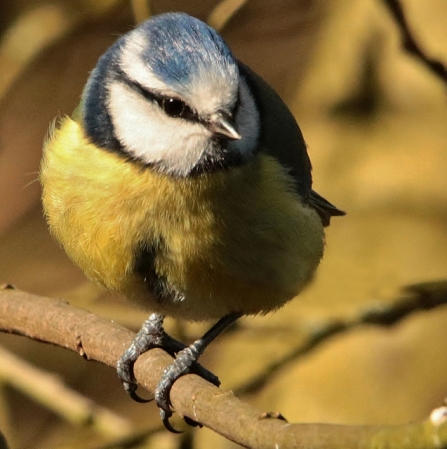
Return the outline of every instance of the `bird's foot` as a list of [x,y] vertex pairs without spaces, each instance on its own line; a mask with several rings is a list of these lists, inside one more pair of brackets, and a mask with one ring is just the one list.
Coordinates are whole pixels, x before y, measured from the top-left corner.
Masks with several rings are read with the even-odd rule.
[[[164,316],[157,314],[151,314],[143,324],[140,330],[130,345],[117,362],[117,373],[122,383],[125,390],[134,401],[142,403],[151,401],[141,397],[136,393],[137,387],[137,383],[134,374],[133,368],[136,361],[140,355],[155,347],[163,347],[174,356],[175,348],[169,348],[169,344],[167,344],[168,336],[163,328],[163,324]],[[181,347],[185,347],[181,343],[177,342]]]
[[[193,371],[197,372],[197,367],[203,368],[199,365],[197,361],[200,356],[208,345],[224,330],[238,319],[242,315],[239,313],[232,313],[223,317],[204,334],[203,337],[197,340],[189,346],[184,348],[178,353],[174,362],[166,368],[161,379],[158,384],[155,391],[155,401],[160,410],[161,419],[166,428],[172,432],[179,433],[176,429],[172,427],[169,420],[173,413],[170,398],[170,391],[175,381],[182,376]],[[204,378],[218,387],[221,384],[213,374],[212,377],[202,375],[210,373],[199,373]],[[200,424],[188,418],[187,422],[191,425],[200,425]]]
[[[175,381],[179,378],[193,371],[197,372],[197,366],[203,369],[197,362],[201,352],[196,345],[196,342],[180,351],[177,355],[175,361],[169,366],[165,370],[162,377],[157,386],[155,392],[155,401],[160,411],[161,420],[167,429],[174,433],[181,433],[172,426],[170,422],[170,418],[173,414],[170,398],[170,391]],[[218,378],[211,373],[205,370],[208,377],[201,376],[218,387],[220,383]],[[188,424],[196,426],[200,424],[188,418]]]
[[[166,368],[155,390],[155,400],[160,410],[161,418],[166,428],[172,432],[179,433],[171,424],[169,420],[173,413],[170,398],[170,391],[175,381],[182,376],[189,373],[194,373],[217,386],[221,385],[218,377],[200,365],[197,360],[206,348],[219,334],[240,317],[241,313],[231,313],[222,318],[202,337],[188,347],[169,336],[162,327],[164,316],[153,313],[145,322],[135,338],[119,360],[117,364],[118,375],[131,398],[138,402],[148,402],[148,400],[141,397],[136,393],[137,385],[133,369],[135,363],[140,355],[152,348],[159,347],[165,350],[175,358],[174,362]],[[185,416],[186,423],[193,426],[200,426],[200,424]]]
[[[156,392],[156,399],[158,393],[159,401],[155,400],[159,406],[162,419],[165,424],[166,428],[174,432],[176,430],[169,424],[169,419],[172,414],[170,407],[169,393],[173,383],[181,376],[190,372],[198,375],[214,385],[219,386],[220,384],[218,377],[206,369],[197,362],[199,354],[194,358],[191,349],[168,335],[163,328],[163,322],[164,316],[156,314],[152,314],[145,322],[135,338],[129,347],[123,354],[117,363],[117,372],[125,390],[134,401],[141,403],[151,402],[151,399],[146,399],[137,394],[137,384],[133,370],[134,365],[139,356],[152,348],[158,347],[163,349],[176,359],[173,364],[166,369]],[[193,427],[199,424],[185,416],[185,421]],[[165,417],[164,414],[169,415]]]

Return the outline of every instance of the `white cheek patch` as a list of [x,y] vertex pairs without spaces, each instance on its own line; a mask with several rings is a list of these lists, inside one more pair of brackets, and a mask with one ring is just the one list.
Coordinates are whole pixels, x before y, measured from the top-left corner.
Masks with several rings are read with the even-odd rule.
[[200,124],[192,123],[179,119],[169,117],[155,104],[143,98],[128,86],[118,82],[113,82],[110,86],[109,102],[108,106],[116,136],[127,153],[147,164],[160,164],[166,172],[181,176],[186,176],[198,162],[206,149],[209,133]]

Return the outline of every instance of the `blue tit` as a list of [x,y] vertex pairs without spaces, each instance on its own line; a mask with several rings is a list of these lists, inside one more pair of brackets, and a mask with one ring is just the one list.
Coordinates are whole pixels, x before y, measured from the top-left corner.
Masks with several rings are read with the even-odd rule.
[[[173,431],[168,419],[172,415],[169,392],[174,381],[183,374],[199,370],[197,359],[209,343],[240,316],[263,314],[278,309],[298,294],[312,278],[323,256],[324,230],[332,217],[345,214],[312,190],[311,166],[302,134],[292,114],[277,94],[264,80],[235,58],[220,35],[201,21],[182,13],[169,13],[153,17],[120,38],[101,56],[84,89],[81,102],[72,118],[63,118],[46,141],[41,171],[44,209],[50,229],[72,259],[83,269],[87,276],[113,292],[118,292],[152,312],[132,344],[118,362],[118,374],[130,395],[138,401],[133,365],[140,354],[155,346],[164,346],[176,359],[166,371],[154,393],[164,424]],[[166,315],[178,318],[198,321],[216,319],[217,323],[200,339],[186,347],[164,333],[162,322]],[[218,379],[203,369],[203,375],[218,384]]]

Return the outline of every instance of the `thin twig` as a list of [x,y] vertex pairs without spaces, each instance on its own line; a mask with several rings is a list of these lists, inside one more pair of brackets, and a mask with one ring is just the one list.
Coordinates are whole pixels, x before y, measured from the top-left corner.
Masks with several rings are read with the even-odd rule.
[[234,389],[236,395],[252,394],[259,390],[276,375],[292,363],[310,352],[333,336],[367,325],[390,326],[416,312],[429,310],[447,304],[447,281],[439,281],[416,284],[405,287],[400,298],[392,303],[381,303],[370,306],[353,318],[342,320],[332,320],[317,327],[308,337],[306,342],[302,343],[280,359],[275,361],[268,365],[260,372],[243,384]]
[[6,440],[3,434],[0,431],[0,449],[9,449],[8,445],[7,444]]
[[[196,375],[187,375],[177,380],[171,391],[171,400],[178,413],[199,422],[227,438],[247,448],[267,449],[278,448],[351,449],[369,449],[377,447],[404,449],[424,448],[433,449],[447,446],[447,413],[443,412],[444,408],[423,422],[397,426],[359,426],[320,424],[290,424],[283,420],[262,413],[235,397],[232,392],[224,392]],[[29,337],[33,339],[71,349],[85,358],[98,361],[114,367],[117,359],[129,344],[135,334],[113,323],[59,300],[24,293],[7,286],[0,293],[0,330]],[[154,349],[141,356],[135,366],[135,375],[140,384],[153,391],[165,368],[172,362],[172,358],[161,349]]]
[[131,0],[131,6],[135,22],[137,25],[148,19],[151,15],[151,9],[150,0]]
[[218,31],[221,32],[226,25],[231,19],[249,0],[222,0],[215,6],[209,15],[207,19],[207,23],[212,27]]
[[402,6],[399,0],[383,0],[385,4],[389,9],[399,27],[402,34],[404,48],[427,66],[431,72],[440,78],[447,84],[447,68],[441,61],[427,56],[413,36],[408,25]]

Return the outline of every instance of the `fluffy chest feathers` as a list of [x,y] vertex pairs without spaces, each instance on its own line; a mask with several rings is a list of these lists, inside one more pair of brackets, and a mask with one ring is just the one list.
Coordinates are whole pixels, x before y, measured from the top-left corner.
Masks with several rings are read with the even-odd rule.
[[[261,154],[245,165],[207,175],[178,179],[156,173],[88,143],[77,123],[66,118],[46,144],[42,169],[43,201],[51,230],[62,243],[70,257],[91,277],[111,290],[120,292],[157,312],[194,319],[216,318],[233,311],[251,314],[263,313],[279,307],[298,293],[311,277],[323,254],[323,230],[320,219],[314,210],[302,205],[292,187],[290,178],[273,158]],[[142,247],[158,247],[152,262],[157,273],[178,295],[176,299],[160,301],[151,294],[140,273],[135,272],[136,260]]]

